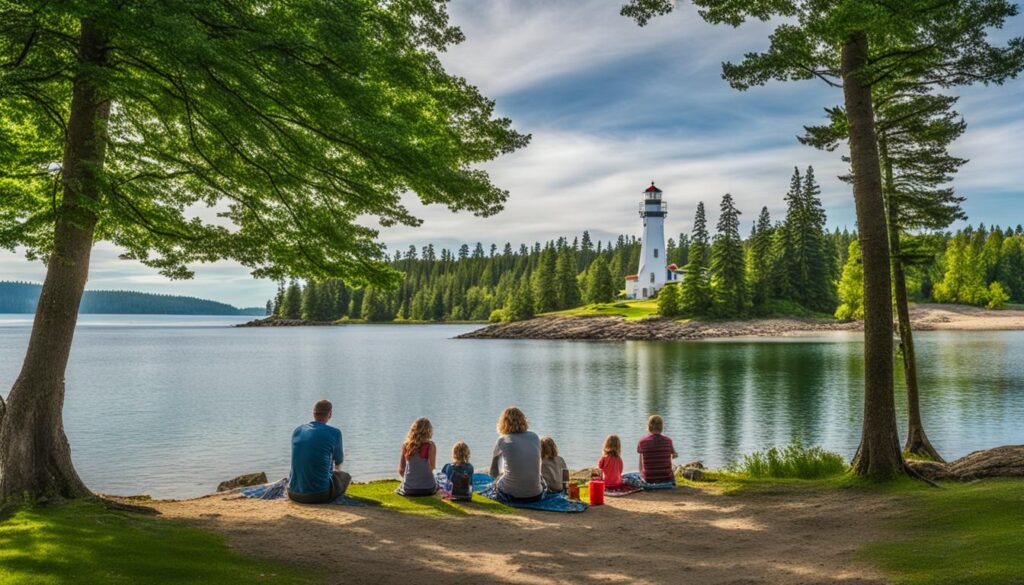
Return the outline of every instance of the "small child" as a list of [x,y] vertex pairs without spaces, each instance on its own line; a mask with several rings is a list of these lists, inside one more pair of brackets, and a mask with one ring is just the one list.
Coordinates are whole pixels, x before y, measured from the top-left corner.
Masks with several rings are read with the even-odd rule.
[[621,457],[621,442],[619,437],[613,434],[608,436],[605,441],[603,448],[603,454],[598,463],[598,467],[602,472],[604,482],[606,489],[609,488],[619,487],[622,483],[623,461]]
[[465,442],[459,441],[452,446],[452,462],[444,465],[442,472],[447,479],[451,501],[467,501],[472,499],[473,488],[472,479],[475,471],[470,461],[470,451],[468,446]]
[[552,437],[546,436],[541,439],[541,478],[548,492],[559,493],[563,492],[565,488],[565,483],[568,478],[568,468],[563,458],[558,455],[558,449]]

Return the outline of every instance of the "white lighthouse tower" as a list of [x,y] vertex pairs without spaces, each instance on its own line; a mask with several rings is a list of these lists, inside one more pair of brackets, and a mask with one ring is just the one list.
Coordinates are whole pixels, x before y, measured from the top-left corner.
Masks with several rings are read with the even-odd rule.
[[639,264],[637,274],[626,277],[626,297],[632,299],[647,299],[656,295],[658,290],[668,282],[677,281],[679,276],[675,264],[666,265],[664,223],[667,212],[667,204],[662,199],[662,191],[652,183],[643,193],[644,197],[639,207],[639,214],[643,222],[643,231]]

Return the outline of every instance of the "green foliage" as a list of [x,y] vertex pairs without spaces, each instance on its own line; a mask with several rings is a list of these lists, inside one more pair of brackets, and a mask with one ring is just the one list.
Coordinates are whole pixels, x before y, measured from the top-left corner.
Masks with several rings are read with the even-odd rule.
[[712,311],[715,316],[730,318],[739,317],[746,313],[748,302],[746,276],[746,265],[742,242],[739,231],[739,218],[740,212],[736,209],[730,194],[725,194],[722,199],[716,237],[712,248],[709,274],[712,294]]
[[507,310],[503,309],[494,309],[490,314],[488,318],[488,323],[504,323],[508,322],[512,320],[510,314]]
[[895,585],[957,585],[971,583],[990,585],[1016,585],[1024,573],[1024,555],[1019,554],[1024,548],[1024,485],[1018,477],[965,483],[942,483],[942,489],[935,489],[916,481],[907,481],[886,485],[885,489],[895,494],[900,505],[906,512],[892,516],[888,523],[889,532],[900,535],[896,538],[887,536],[867,546],[861,553],[866,559],[881,566]]
[[280,316],[291,319],[299,319],[302,315],[302,294],[300,286],[296,281],[292,280],[285,291],[284,301],[281,307],[281,311]]
[[747,270],[751,294],[751,301],[754,306],[763,305],[772,295],[771,269],[772,255],[772,243],[773,229],[768,208],[764,206],[759,215],[751,236],[749,240],[749,250]]
[[528,319],[534,317],[534,309],[535,303],[532,291],[532,287],[529,279],[523,278],[520,283],[518,290],[515,294],[511,295],[507,311],[510,320],[515,321]]
[[684,276],[680,293],[680,306],[683,313],[690,315],[704,315],[708,313],[712,302],[709,274],[710,253],[705,211],[703,202],[699,202],[695,213],[693,230],[689,242],[689,248],[688,253],[689,261],[684,268]]
[[[494,117],[494,104],[463,79],[446,73],[437,55],[464,38],[450,23],[444,2],[308,1],[263,4],[257,9],[173,0],[127,9],[121,3],[100,0],[82,4],[49,4],[39,9],[12,2],[0,5],[0,145],[0,248],[24,246],[32,257],[52,250],[54,221],[75,211],[62,208],[61,177],[46,174],[47,165],[62,160],[74,83],[114,106],[98,119],[109,146],[93,167],[95,195],[76,212],[97,219],[96,237],[125,249],[125,255],[173,277],[191,276],[187,264],[231,257],[263,277],[346,278],[356,284],[394,285],[400,276],[385,264],[377,231],[363,226],[356,218],[373,217],[384,225],[420,223],[401,202],[402,193],[415,192],[422,202],[485,215],[498,212],[507,197],[476,164],[525,146],[529,138],[514,132],[508,119]],[[83,21],[88,23],[99,51],[84,59],[78,50]],[[192,208],[213,208],[218,214],[195,215]]]
[[838,293],[841,304],[835,311],[835,318],[844,320],[862,319],[864,314],[863,303],[864,274],[859,243],[855,239],[849,246],[847,260],[842,271],[842,276],[838,288]]
[[658,314],[667,318],[673,318],[679,316],[680,312],[678,286],[679,285],[670,283],[663,286],[658,293],[657,300]]
[[589,303],[604,303],[611,302],[615,296],[616,287],[612,279],[611,273],[604,255],[598,255],[587,271],[586,301]]
[[256,561],[243,556],[229,546],[224,536],[187,527],[174,521],[109,510],[97,504],[79,501],[57,506],[21,509],[0,523],[0,581],[6,585],[40,585],[68,583],[101,583],[114,585],[192,583],[235,585],[239,583],[295,584],[319,582],[307,569],[301,570],[280,564]]
[[772,478],[815,479],[831,477],[844,473],[849,469],[843,457],[836,453],[825,451],[819,447],[805,448],[798,442],[781,450],[774,447],[743,456],[742,460],[730,467],[730,471],[754,478]]
[[1010,299],[1010,295],[1006,293],[1002,285],[997,281],[990,283],[988,291],[988,302],[986,306],[989,309],[1000,309],[1005,308],[1006,302]]
[[581,296],[577,279],[577,259],[575,251],[570,246],[564,246],[558,255],[555,272],[555,283],[558,308],[563,309],[575,307],[581,304]]
[[557,254],[555,248],[549,245],[542,251],[538,260],[538,266],[533,278],[533,290],[534,310],[539,313],[554,311],[560,309],[558,283],[556,279],[557,261]]

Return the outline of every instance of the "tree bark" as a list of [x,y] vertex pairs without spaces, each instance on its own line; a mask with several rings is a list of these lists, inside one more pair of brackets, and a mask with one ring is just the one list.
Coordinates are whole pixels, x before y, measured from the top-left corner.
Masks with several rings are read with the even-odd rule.
[[842,48],[842,69],[844,100],[850,129],[849,142],[853,175],[853,186],[864,275],[864,414],[861,442],[852,464],[857,475],[884,476],[901,473],[904,467],[896,424],[893,385],[893,320],[888,235],[877,139],[875,128],[871,88],[861,76],[868,60],[868,39],[866,33],[856,31],[848,37]]
[[88,276],[89,262],[98,210],[102,202],[100,182],[105,155],[106,128],[110,105],[96,82],[96,68],[105,65],[105,40],[93,21],[83,20],[81,24],[78,56],[80,68],[75,78],[62,167],[63,197],[55,220],[54,247],[47,260],[47,271],[37,307],[29,343],[22,369],[11,390],[0,425],[0,501],[16,498],[30,499],[73,498],[91,494],[74,470],[62,420],[66,369],[82,296]]
[[881,158],[884,162],[884,176],[888,207],[889,238],[896,312],[901,354],[907,397],[908,431],[904,448],[905,452],[928,457],[940,462],[945,462],[930,442],[923,428],[920,411],[915,349],[909,311],[905,272],[901,253],[899,207],[895,192],[892,164],[888,159],[886,139],[882,137],[879,142]]

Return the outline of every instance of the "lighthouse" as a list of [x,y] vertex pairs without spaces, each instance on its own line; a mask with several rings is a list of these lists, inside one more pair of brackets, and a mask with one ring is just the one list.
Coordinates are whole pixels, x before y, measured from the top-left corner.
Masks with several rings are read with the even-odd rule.
[[678,281],[680,275],[675,264],[666,265],[664,223],[667,212],[667,204],[662,198],[662,191],[652,183],[643,193],[643,199],[639,206],[639,213],[643,223],[643,233],[641,243],[641,250],[637,274],[626,277],[626,297],[632,299],[646,299],[656,296],[658,290],[668,282]]

